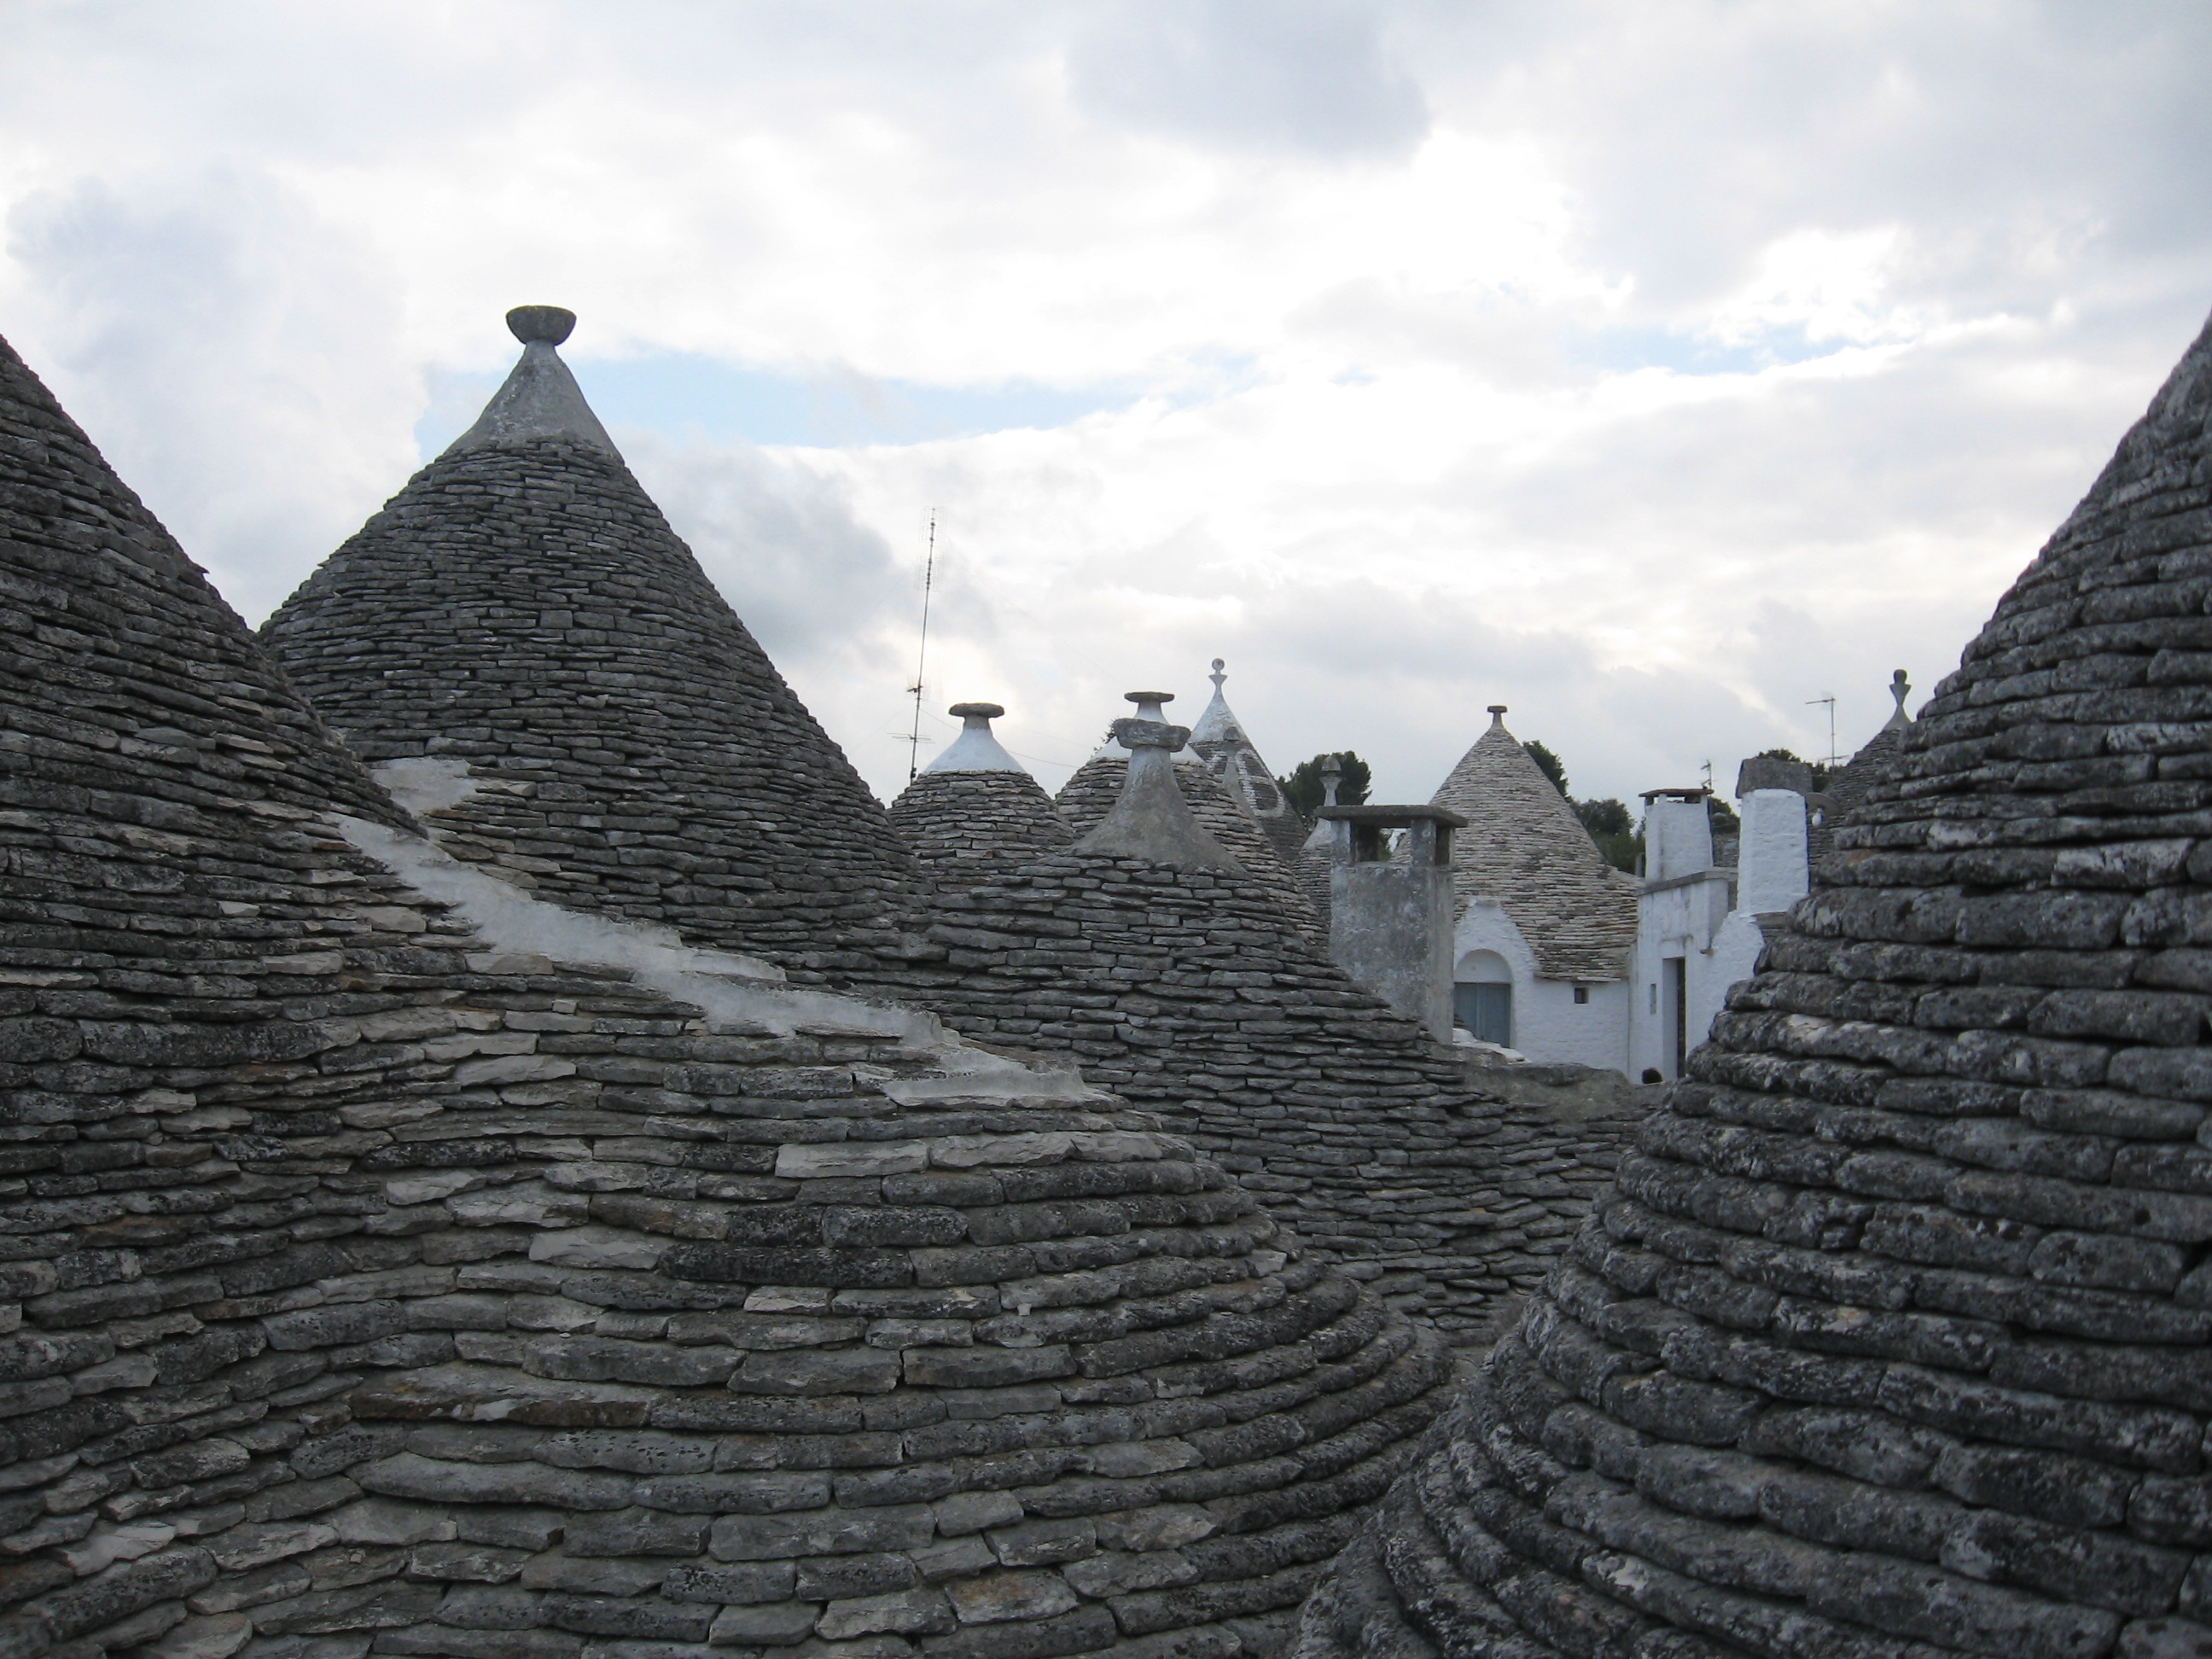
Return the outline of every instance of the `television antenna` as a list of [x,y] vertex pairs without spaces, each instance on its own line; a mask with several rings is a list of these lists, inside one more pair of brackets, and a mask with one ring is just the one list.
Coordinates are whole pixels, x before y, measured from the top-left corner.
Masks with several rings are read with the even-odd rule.
[[1832,772],[1840,759],[1836,751],[1836,697],[1832,693],[1821,698],[1807,700],[1807,706],[1825,705],[1827,711],[1829,732],[1828,756],[1826,763],[1826,768]]
[[918,775],[918,757],[922,714],[927,636],[933,581],[934,551],[937,524],[937,511],[933,507],[929,515],[924,591],[916,672],[912,684],[907,689],[913,700],[912,722],[908,739],[909,745],[909,784]]

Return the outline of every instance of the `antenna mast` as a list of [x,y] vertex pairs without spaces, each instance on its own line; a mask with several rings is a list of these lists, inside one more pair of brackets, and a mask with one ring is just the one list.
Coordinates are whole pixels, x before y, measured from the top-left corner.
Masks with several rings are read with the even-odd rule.
[[1825,705],[1827,710],[1830,738],[1829,752],[1826,764],[1832,772],[1837,765],[1839,757],[1836,751],[1836,697],[1831,694],[1820,699],[1807,700],[1807,706]]
[[909,737],[909,784],[918,774],[919,728],[922,713],[927,635],[933,582],[934,549],[937,513],[933,507],[929,518],[924,592],[916,673],[913,684],[907,689],[915,701]]

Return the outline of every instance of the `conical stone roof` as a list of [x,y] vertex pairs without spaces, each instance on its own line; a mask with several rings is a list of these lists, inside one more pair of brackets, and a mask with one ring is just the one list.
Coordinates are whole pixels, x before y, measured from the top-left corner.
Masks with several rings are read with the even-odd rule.
[[2077,509],[2014,585],[1872,786],[1757,978],[1738,991],[1543,1297],[1458,1408],[1449,1439],[1407,1480],[1307,1612],[1304,1654],[1723,1654],[2148,1659],[2212,1648],[2209,1244],[2212,1245],[2203,887],[2212,878],[2212,330],[2207,330]]
[[[1470,1089],[1462,1061],[1338,969],[1286,915],[1278,896],[1204,843],[1179,856],[1172,832],[1099,846],[1100,836],[962,892],[940,893],[930,939],[946,957],[914,991],[957,1029],[994,1047],[1076,1055],[1088,1075],[1160,1113],[1164,1122],[1217,1157],[1317,1247],[1376,1284],[1395,1304],[1462,1342],[1493,1334],[1502,1315],[1534,1288],[1609,1171],[1628,1123],[1595,1116],[1571,1126]],[[1164,763],[1158,744],[1174,728],[1126,722]]]
[[[1177,757],[1175,779],[1194,816],[1210,835],[1232,854],[1257,886],[1319,949],[1325,930],[1290,868],[1258,820],[1237,805],[1212,771],[1188,750]],[[1073,774],[1054,798],[1063,815],[1079,837],[1103,822],[1120,796],[1127,774],[1127,758],[1103,748]]]
[[269,619],[263,637],[314,707],[458,858],[484,864],[546,898],[619,918],[669,924],[693,942],[762,955],[796,968],[836,972],[862,965],[908,894],[912,866],[878,803],[792,691],[614,451],[553,347],[573,319],[552,307],[523,307],[512,319],[526,352],[481,419],[346,543]]
[[21,1328],[0,1337],[0,1651],[29,1659],[357,1659],[365,1652],[638,1659],[781,1647],[873,1658],[1261,1653],[1434,1412],[1439,1356],[1369,1294],[1320,1266],[1212,1164],[1073,1073],[1021,1066],[951,1038],[928,1016],[804,988],[655,927],[554,907],[427,842],[318,725],[249,634],[14,356],[0,345],[0,570],[16,623],[0,672],[9,860],[0,868],[0,1088],[11,1172],[0,1196],[0,1285]]
[[1547,979],[1600,981],[1626,978],[1637,932],[1637,895],[1633,885],[1619,881],[1567,801],[1504,725],[1504,708],[1492,708],[1491,725],[1456,765],[1431,803],[1462,813],[1470,823],[1454,837],[1454,881],[1461,911],[1476,899],[1497,902],[1519,927]]
[[925,879],[939,890],[959,890],[994,876],[1009,873],[1036,857],[1069,846],[1074,835],[1049,795],[992,734],[990,721],[1006,712],[996,703],[960,703],[949,711],[963,719],[963,733],[913,780],[891,805],[890,820],[904,840]]
[[1224,661],[1215,659],[1209,677],[1214,688],[1211,700],[1193,727],[1189,745],[1233,800],[1257,821],[1280,860],[1293,865],[1307,833],[1307,827],[1281,791],[1269,768],[1224,698]]

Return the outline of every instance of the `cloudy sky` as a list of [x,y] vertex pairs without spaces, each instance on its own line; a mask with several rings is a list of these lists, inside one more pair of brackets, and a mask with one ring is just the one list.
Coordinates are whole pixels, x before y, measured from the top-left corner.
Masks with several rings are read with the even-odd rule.
[[957,697],[1005,702],[1004,738],[1055,785],[1136,685],[1173,688],[1194,715],[1210,657],[1229,659],[1231,700],[1275,766],[1347,745],[1375,762],[1378,799],[1425,799],[1500,702],[1513,728],[1562,752],[1579,793],[1633,795],[1777,744],[1825,751],[1829,694],[1846,752],[1886,716],[1892,667],[1928,690],[2082,489],[2212,306],[2212,8],[2118,0],[842,0],[270,3],[0,0],[0,327],[253,622],[471,418],[514,355],[500,316],[520,301],[566,304],[583,318],[566,354],[636,471],[808,702],[881,792],[902,784],[927,523],[940,526],[926,734]]

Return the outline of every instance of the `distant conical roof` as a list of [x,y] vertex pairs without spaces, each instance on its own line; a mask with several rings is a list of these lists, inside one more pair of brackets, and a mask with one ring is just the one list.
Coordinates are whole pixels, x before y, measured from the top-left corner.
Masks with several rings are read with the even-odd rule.
[[[1272,896],[1295,926],[1318,940],[1324,927],[1301,889],[1290,862],[1279,852],[1259,819],[1233,798],[1196,748],[1195,726],[1190,744],[1175,755],[1175,780],[1192,812],[1206,831],[1236,858],[1258,887]],[[1054,799],[1078,836],[1087,834],[1105,818],[1122,793],[1127,770],[1127,757],[1110,734],[1103,744],[1063,785]]]
[[1491,724],[1437,790],[1431,804],[1458,811],[1470,822],[1454,839],[1455,884],[1461,909],[1477,899],[1498,902],[1515,923],[1537,957],[1540,973],[1551,979],[1615,980],[1626,977],[1637,931],[1636,895],[1613,878],[1613,872],[1568,802],[1503,722],[1504,707],[1492,706]]
[[925,878],[939,890],[962,890],[981,881],[1009,872],[1036,857],[1064,848],[1073,841],[1073,832],[1041,784],[995,739],[990,722],[1006,711],[998,704],[963,702],[950,710],[963,720],[963,733],[910,782],[890,806],[890,821],[902,836]]
[[572,318],[539,306],[511,315],[525,354],[483,416],[319,569],[268,622],[263,636],[319,713],[420,814],[446,848],[562,903],[678,927],[688,940],[760,954],[797,968],[854,966],[908,897],[913,867],[878,802],[795,696],[623,463],[553,349]]
[[2212,1314],[2205,896],[2212,811],[2212,329],[2206,330],[2081,503],[2005,596],[1837,836],[1838,849],[1646,1130],[1565,1265],[1458,1409],[1455,1425],[1308,1607],[1302,1655],[1632,1655],[2148,1659],[2212,1648],[2203,1576],[2212,1540],[2204,1438]]
[[1279,857],[1287,861],[1296,860],[1308,829],[1285,796],[1265,761],[1226,702],[1224,686],[1226,677],[1223,659],[1214,659],[1210,676],[1214,690],[1209,703],[1193,726],[1189,745],[1233,800],[1257,820]]

